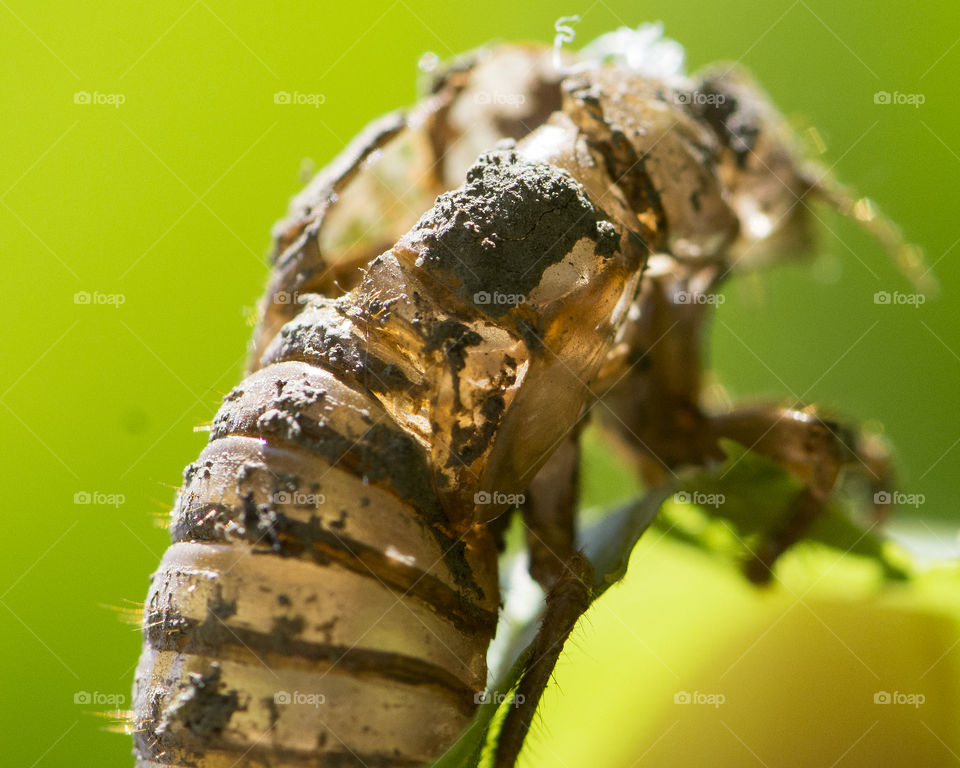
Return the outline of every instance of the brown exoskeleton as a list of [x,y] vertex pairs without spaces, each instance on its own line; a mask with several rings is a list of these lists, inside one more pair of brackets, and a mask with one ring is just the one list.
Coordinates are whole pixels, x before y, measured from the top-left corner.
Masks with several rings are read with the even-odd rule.
[[[248,378],[226,397],[200,460],[188,467],[173,515],[173,543],[154,579],[144,621],[145,642],[135,689],[136,752],[141,765],[231,766],[244,761],[276,765],[418,765],[441,756],[471,719],[486,682],[485,654],[496,628],[498,602],[496,528],[521,493],[533,574],[547,592],[545,616],[499,739],[497,765],[513,765],[563,643],[592,598],[591,562],[574,548],[579,429],[598,398],[608,427],[633,449],[644,480],[653,488],[681,466],[704,466],[723,457],[720,439],[732,439],[775,460],[800,479],[804,486],[748,571],[758,582],[820,511],[845,467],[863,471],[878,489],[887,483],[887,459],[877,445],[806,410],[749,409],[714,415],[701,406],[699,348],[709,296],[727,276],[806,248],[806,201],[819,199],[866,220],[870,213],[799,156],[782,121],[759,89],[739,73],[717,69],[689,78],[673,71],[652,74],[615,50],[568,59],[559,71],[546,48],[505,46],[480,53],[437,76],[430,96],[412,110],[379,120],[311,183],[276,230],[275,261]],[[865,223],[893,241],[883,219]]]

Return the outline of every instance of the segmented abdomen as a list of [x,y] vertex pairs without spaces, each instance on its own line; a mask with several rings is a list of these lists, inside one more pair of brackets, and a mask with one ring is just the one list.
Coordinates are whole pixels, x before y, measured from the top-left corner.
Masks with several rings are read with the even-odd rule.
[[[542,49],[506,46],[474,55],[469,65],[455,67],[435,81],[432,95],[408,113],[399,112],[376,121],[293,201],[289,217],[276,227],[274,265],[262,308],[249,377],[227,397],[213,424],[210,444],[186,472],[173,513],[173,543],[153,578],[145,612],[144,648],[135,683],[135,746],[140,765],[400,766],[421,764],[440,755],[467,726],[486,681],[485,655],[495,628],[498,597],[495,550],[486,530],[450,531],[429,467],[432,446],[411,436],[424,427],[400,429],[397,419],[423,419],[423,382],[410,370],[402,338],[377,358],[368,344],[345,338],[335,311],[328,330],[322,301],[304,310],[304,293],[336,295],[358,283],[363,265],[395,242],[440,193],[458,184],[480,150],[504,136],[519,137],[560,106],[559,79]],[[491,82],[530,95],[514,105],[490,104],[477,96]],[[376,396],[389,393],[389,412]]]
[[233,766],[241,756],[275,766],[418,765],[444,751],[468,723],[485,682],[485,656],[496,622],[495,550],[482,531],[458,542],[441,529],[422,448],[396,428],[378,402],[308,362],[288,361],[265,366],[228,395],[214,423],[210,444],[188,470],[174,510],[173,543],[154,577],[146,608],[144,650],[136,678],[137,752],[142,764]]

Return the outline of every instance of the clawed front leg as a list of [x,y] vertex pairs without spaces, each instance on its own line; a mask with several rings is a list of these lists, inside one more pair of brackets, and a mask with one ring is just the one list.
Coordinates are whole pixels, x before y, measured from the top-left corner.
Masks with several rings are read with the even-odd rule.
[[653,261],[638,300],[636,320],[624,330],[622,358],[602,390],[605,408],[599,411],[604,423],[633,451],[639,472],[648,486],[663,486],[674,480],[680,467],[706,467],[725,458],[720,441],[729,438],[781,465],[803,483],[803,489],[792,499],[781,520],[761,544],[754,560],[745,567],[748,577],[757,584],[770,581],[773,564],[793,544],[804,536],[826,505],[845,469],[860,474],[868,487],[876,519],[883,520],[890,509],[891,473],[888,453],[882,441],[820,417],[811,409],[772,407],[743,408],[713,416],[702,405],[701,335],[721,273],[711,268],[688,268],[670,261],[665,265]]
[[835,489],[842,470],[847,469],[864,475],[872,494],[878,518],[888,507],[884,495],[892,485],[888,456],[879,441],[820,417],[812,409],[770,408],[743,409],[711,418],[709,423],[714,439],[733,439],[755,452],[772,459],[800,480],[805,485],[794,497],[779,524],[769,533],[745,568],[746,575],[755,583],[769,583],[775,562],[787,549],[803,537],[824,509]]

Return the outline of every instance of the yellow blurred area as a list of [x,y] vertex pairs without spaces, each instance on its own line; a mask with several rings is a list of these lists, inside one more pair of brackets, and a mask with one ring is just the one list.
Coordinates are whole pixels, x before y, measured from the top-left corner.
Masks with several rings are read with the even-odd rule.
[[949,613],[942,599],[957,577],[950,577],[937,598],[922,585],[932,574],[908,589],[862,589],[851,598],[829,582],[848,567],[841,557],[822,571],[824,579],[785,579],[785,585],[759,590],[746,583],[734,570],[651,531],[636,548],[626,580],[604,594],[572,636],[546,697],[521,764],[527,766],[681,767],[686,766],[805,768],[812,766],[954,766],[960,747],[960,723],[956,718],[958,700],[957,601]]

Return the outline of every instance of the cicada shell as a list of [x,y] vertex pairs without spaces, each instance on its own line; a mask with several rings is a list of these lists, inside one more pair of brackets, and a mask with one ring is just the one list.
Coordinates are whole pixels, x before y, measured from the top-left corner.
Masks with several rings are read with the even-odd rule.
[[[500,607],[494,522],[511,508],[510,497],[530,493],[528,526],[542,532],[531,545],[533,574],[550,590],[548,628],[563,640],[587,602],[549,557],[573,572],[589,567],[572,548],[577,429],[595,399],[608,396],[611,429],[633,446],[647,482],[658,483],[658,469],[713,460],[722,437],[748,438],[767,425],[762,414],[739,419],[708,414],[699,404],[698,342],[706,307],[676,296],[709,294],[726,275],[801,250],[807,239],[803,197],[847,201],[797,151],[793,138],[763,93],[742,74],[715,69],[693,77],[657,66],[656,45],[639,58],[622,49],[622,35],[558,66],[548,47],[504,45],[477,52],[439,72],[421,103],[375,121],[300,193],[274,232],[273,264],[246,378],[224,398],[203,453],[187,467],[172,515],[172,543],[152,580],[144,617],[144,645],[135,685],[135,743],[138,766],[419,766],[444,754],[470,722],[487,681],[486,657]],[[833,487],[806,465],[846,461],[854,441],[835,445],[822,430],[819,454],[788,429],[759,447],[806,476],[814,503]],[[511,764],[530,722],[527,711],[507,731],[499,765]],[[551,665],[542,665],[527,687],[542,690]],[[557,658],[555,641],[534,662]]]

